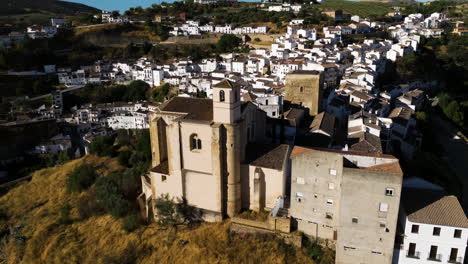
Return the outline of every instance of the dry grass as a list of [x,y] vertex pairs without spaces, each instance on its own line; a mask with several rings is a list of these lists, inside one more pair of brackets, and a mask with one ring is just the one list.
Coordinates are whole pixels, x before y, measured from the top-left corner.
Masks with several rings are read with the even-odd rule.
[[[122,220],[116,220],[108,215],[100,215],[80,220],[76,207],[77,201],[89,193],[85,192],[78,194],[68,194],[65,190],[66,177],[76,167],[83,163],[87,163],[97,167],[100,174],[105,175],[121,168],[115,159],[87,156],[58,167],[41,170],[34,173],[31,181],[22,184],[0,198],[0,211],[7,217],[0,219],[0,233],[13,226],[23,225],[22,235],[26,237],[25,245],[17,244],[12,238],[5,246],[0,248],[7,257],[6,263],[91,263],[95,264],[104,263],[312,263],[300,249],[293,249],[275,238],[269,237],[248,237],[230,236],[228,230],[229,222],[204,224],[194,229],[179,226],[178,230],[163,228],[154,224],[141,227],[131,234],[121,230]],[[69,203],[73,208],[71,212],[72,223],[68,225],[57,225],[58,209],[63,203]]]

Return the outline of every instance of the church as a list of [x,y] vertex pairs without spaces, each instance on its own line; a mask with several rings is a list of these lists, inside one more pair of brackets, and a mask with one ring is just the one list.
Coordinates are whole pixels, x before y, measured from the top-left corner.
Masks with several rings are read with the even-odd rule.
[[148,219],[155,216],[154,200],[166,194],[175,199],[183,199],[190,205],[199,209],[206,221],[218,221],[238,214],[242,209],[271,210],[289,191],[286,185],[290,176],[288,172],[290,147],[286,145],[271,146],[271,141],[266,136],[267,114],[249,102],[240,102],[240,85],[228,80],[224,80],[213,86],[213,99],[175,97],[162,104],[150,118],[150,128],[152,159],[152,168],[149,174],[142,177],[142,193],[139,199],[144,202]]

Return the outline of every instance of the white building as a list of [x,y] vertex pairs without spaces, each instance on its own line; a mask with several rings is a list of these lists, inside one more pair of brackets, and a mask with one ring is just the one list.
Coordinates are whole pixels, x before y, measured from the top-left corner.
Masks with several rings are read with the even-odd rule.
[[404,188],[402,192],[399,220],[404,231],[401,243],[394,254],[394,263],[402,264],[437,263],[454,263],[463,264],[468,237],[468,220],[458,200],[455,196],[450,196],[441,191],[433,189],[413,188]]

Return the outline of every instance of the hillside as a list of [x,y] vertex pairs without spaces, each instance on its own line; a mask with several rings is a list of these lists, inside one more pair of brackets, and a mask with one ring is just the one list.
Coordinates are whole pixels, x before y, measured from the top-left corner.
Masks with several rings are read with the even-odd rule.
[[42,12],[48,12],[57,14],[62,15],[73,15],[79,13],[96,13],[100,11],[95,8],[86,5],[75,3],[63,1],[53,0],[2,0],[0,3],[0,15],[5,15],[20,14]]
[[353,15],[357,15],[362,17],[379,16],[384,16],[391,11],[391,7],[394,5],[386,1],[358,1],[336,0],[328,0],[323,2],[320,6],[321,9],[326,10],[333,10],[340,9],[344,11]]
[[[98,168],[98,173],[104,177],[111,172],[122,169],[115,158],[99,158],[88,155],[81,159],[73,161],[57,167],[40,170],[34,173],[31,181],[19,185],[0,198],[0,263],[151,263],[312,263],[303,250],[295,249],[271,237],[242,237],[228,235],[228,222],[204,224],[196,228],[180,227],[176,230],[171,228],[164,228],[155,224],[141,227],[129,234],[121,228],[123,220],[117,220],[106,214],[95,214],[86,218],[80,217],[77,208],[79,201],[88,198],[94,187],[79,194],[66,192],[65,186],[67,175],[76,167],[85,163]],[[58,223],[60,207],[65,203],[71,204],[71,223]]]

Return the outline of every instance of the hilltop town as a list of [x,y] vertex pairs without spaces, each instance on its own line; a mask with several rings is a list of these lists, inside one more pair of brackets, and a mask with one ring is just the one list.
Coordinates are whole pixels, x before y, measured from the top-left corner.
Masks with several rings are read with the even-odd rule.
[[[468,237],[466,160],[468,154],[467,121],[468,100],[465,87],[467,30],[458,6],[436,2],[427,4],[389,4],[384,18],[377,15],[365,17],[339,9],[316,9],[326,1],[297,4],[258,3],[244,8],[245,12],[268,14],[270,22],[228,23],[233,17],[201,16],[187,12],[171,13],[175,6],[235,10],[237,3],[199,0],[188,4],[156,5],[146,10],[131,9],[123,14],[106,11],[84,18],[52,18],[49,25],[29,25],[25,32],[12,31],[0,38],[1,87],[17,87],[15,91],[2,92],[0,175],[4,197],[16,197],[18,190],[38,180],[39,173],[29,174],[41,168],[62,168],[84,161],[63,178],[67,193],[84,193],[88,202],[69,202],[61,207],[57,225],[72,225],[75,206],[81,217],[97,209],[124,221],[123,229],[130,233],[151,226],[197,226],[212,222],[227,222],[229,235],[242,240],[245,236],[262,237],[301,249],[292,262],[299,262],[304,253],[317,263],[351,264],[358,263],[464,263]],[[31,55],[31,68],[17,63],[13,52],[30,42],[60,47],[44,56]],[[8,219],[10,209],[0,206],[1,224],[9,226],[3,237],[5,241],[27,246],[27,237],[20,235],[22,227],[12,227]],[[63,42],[104,42],[81,47],[82,54],[70,55]],[[133,39],[147,38],[143,44],[130,43],[124,47],[111,47],[115,36]],[[191,241],[189,237],[178,242],[181,249]],[[12,247],[2,246],[0,250],[6,256]],[[151,13],[151,20],[142,19],[144,12]],[[101,33],[109,38],[95,40]],[[413,9],[424,13],[407,13]]]

